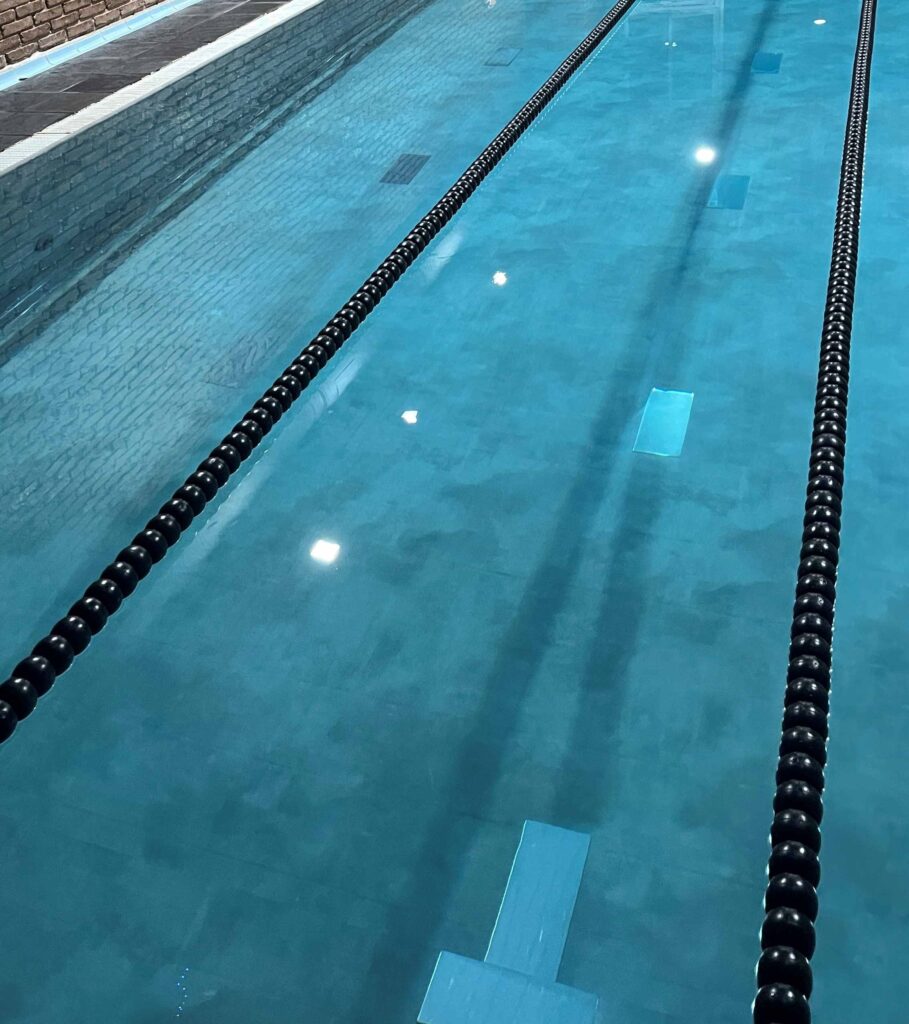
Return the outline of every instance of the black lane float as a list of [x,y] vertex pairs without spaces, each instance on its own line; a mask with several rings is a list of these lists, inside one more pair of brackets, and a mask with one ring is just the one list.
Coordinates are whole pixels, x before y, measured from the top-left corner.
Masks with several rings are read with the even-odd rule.
[[813,978],[810,962],[815,950],[822,821],[837,571],[839,557],[850,355],[872,55],[877,0],[862,0],[842,161],[821,345],[800,561],[798,568],[782,726],[770,838],[771,846],[761,939],[762,952],[757,967],[757,993],[753,1006],[754,1024],[809,1024]]

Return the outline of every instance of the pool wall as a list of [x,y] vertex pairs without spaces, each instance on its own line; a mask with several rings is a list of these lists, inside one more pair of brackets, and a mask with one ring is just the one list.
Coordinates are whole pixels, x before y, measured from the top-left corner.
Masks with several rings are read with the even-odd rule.
[[92,287],[130,251],[130,244],[182,207],[219,175],[430,0],[326,0],[160,90],[0,175],[0,360]]

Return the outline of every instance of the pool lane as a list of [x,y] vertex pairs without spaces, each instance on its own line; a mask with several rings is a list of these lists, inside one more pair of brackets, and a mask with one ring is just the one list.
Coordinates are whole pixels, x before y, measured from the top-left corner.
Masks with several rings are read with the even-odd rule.
[[[435,5],[418,15],[221,178],[191,205],[152,225],[100,281],[87,277],[82,298],[0,366],[0,395],[5,441],[0,457],[0,592],[9,611],[0,638],[0,657],[11,664],[55,621],[123,543],[169,495],[189,465],[200,460],[322,324],[326,318],[450,184],[604,13],[601,4],[585,0],[562,5],[557,18],[543,0],[526,0],[500,8],[463,0],[455,8]],[[381,181],[403,152],[429,155],[429,160],[408,186]],[[524,56],[506,65],[493,63],[507,42]],[[41,586],[21,586],[27,578],[40,578]]]
[[[0,743],[11,737],[18,722],[32,713],[38,700],[85,650],[155,565],[160,562],[268,434],[356,330],[498,164],[620,22],[636,0],[618,0],[487,145],[465,171],[347,300],[326,321],[314,337],[237,420],[207,457],[179,483],[157,513],[84,591],[84,595],[32,648],[31,654],[16,664],[2,692],[0,707]],[[408,185],[430,157],[403,153],[380,180],[385,184]],[[318,546],[327,551],[338,546],[322,541]],[[494,283],[503,284],[506,276],[497,272]]]
[[897,1019],[909,996],[905,959],[909,870],[901,853],[909,842],[905,778],[905,738],[909,717],[905,688],[909,665],[904,639],[907,617],[907,555],[898,542],[907,500],[906,447],[909,442],[905,397],[909,379],[904,299],[909,281],[902,253],[909,214],[909,194],[904,171],[909,143],[903,116],[907,94],[907,57],[899,41],[906,29],[906,13],[891,3],[878,4],[862,220],[862,231],[852,350],[848,443],[829,746],[818,950],[814,960],[817,1019],[845,1023],[860,1014],[879,1019]]
[[[283,420],[263,453],[56,691],[43,723],[3,754],[20,787],[2,796],[17,884],[6,921],[21,1020],[98,1015],[115,998],[126,1021],[186,1005],[195,1020],[414,1020],[440,948],[482,959],[523,821],[530,819],[590,834],[590,852],[558,980],[599,996],[602,1019],[726,1021],[749,1005],[767,831],[767,787],[775,752],[814,377],[854,24],[813,26],[813,5],[765,3],[672,21],[654,5],[603,49],[382,305],[299,414]],[[675,459],[633,452],[642,412],[653,387],[694,394],[683,450]],[[743,208],[708,206],[720,173],[750,178]],[[776,75],[752,71],[756,52],[783,53]]]

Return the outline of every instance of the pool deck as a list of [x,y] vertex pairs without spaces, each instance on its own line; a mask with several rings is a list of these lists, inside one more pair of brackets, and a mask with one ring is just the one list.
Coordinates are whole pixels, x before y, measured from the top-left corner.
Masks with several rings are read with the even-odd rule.
[[199,0],[195,4],[72,60],[27,79],[0,92],[0,152],[21,141],[185,56],[284,4],[288,0]]

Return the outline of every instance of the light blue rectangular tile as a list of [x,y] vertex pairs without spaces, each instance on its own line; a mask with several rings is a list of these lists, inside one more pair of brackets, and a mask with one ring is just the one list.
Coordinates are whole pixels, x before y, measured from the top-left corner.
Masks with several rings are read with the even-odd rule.
[[758,51],[754,56],[752,63],[752,72],[759,74],[777,74],[780,69],[783,54],[763,51]]
[[667,456],[679,456],[683,450],[694,395],[690,392],[653,388],[645,406],[634,447],[635,452]]
[[547,984],[519,973],[444,951],[440,955],[428,990],[418,1017],[418,1024],[594,1024],[598,999],[594,995],[559,984]]
[[719,175],[715,182],[707,203],[708,208],[740,210],[744,207],[750,182],[750,176],[736,175]]
[[485,958],[486,962],[548,982],[556,979],[589,848],[589,836],[553,826],[527,820],[514,860],[495,926]]

